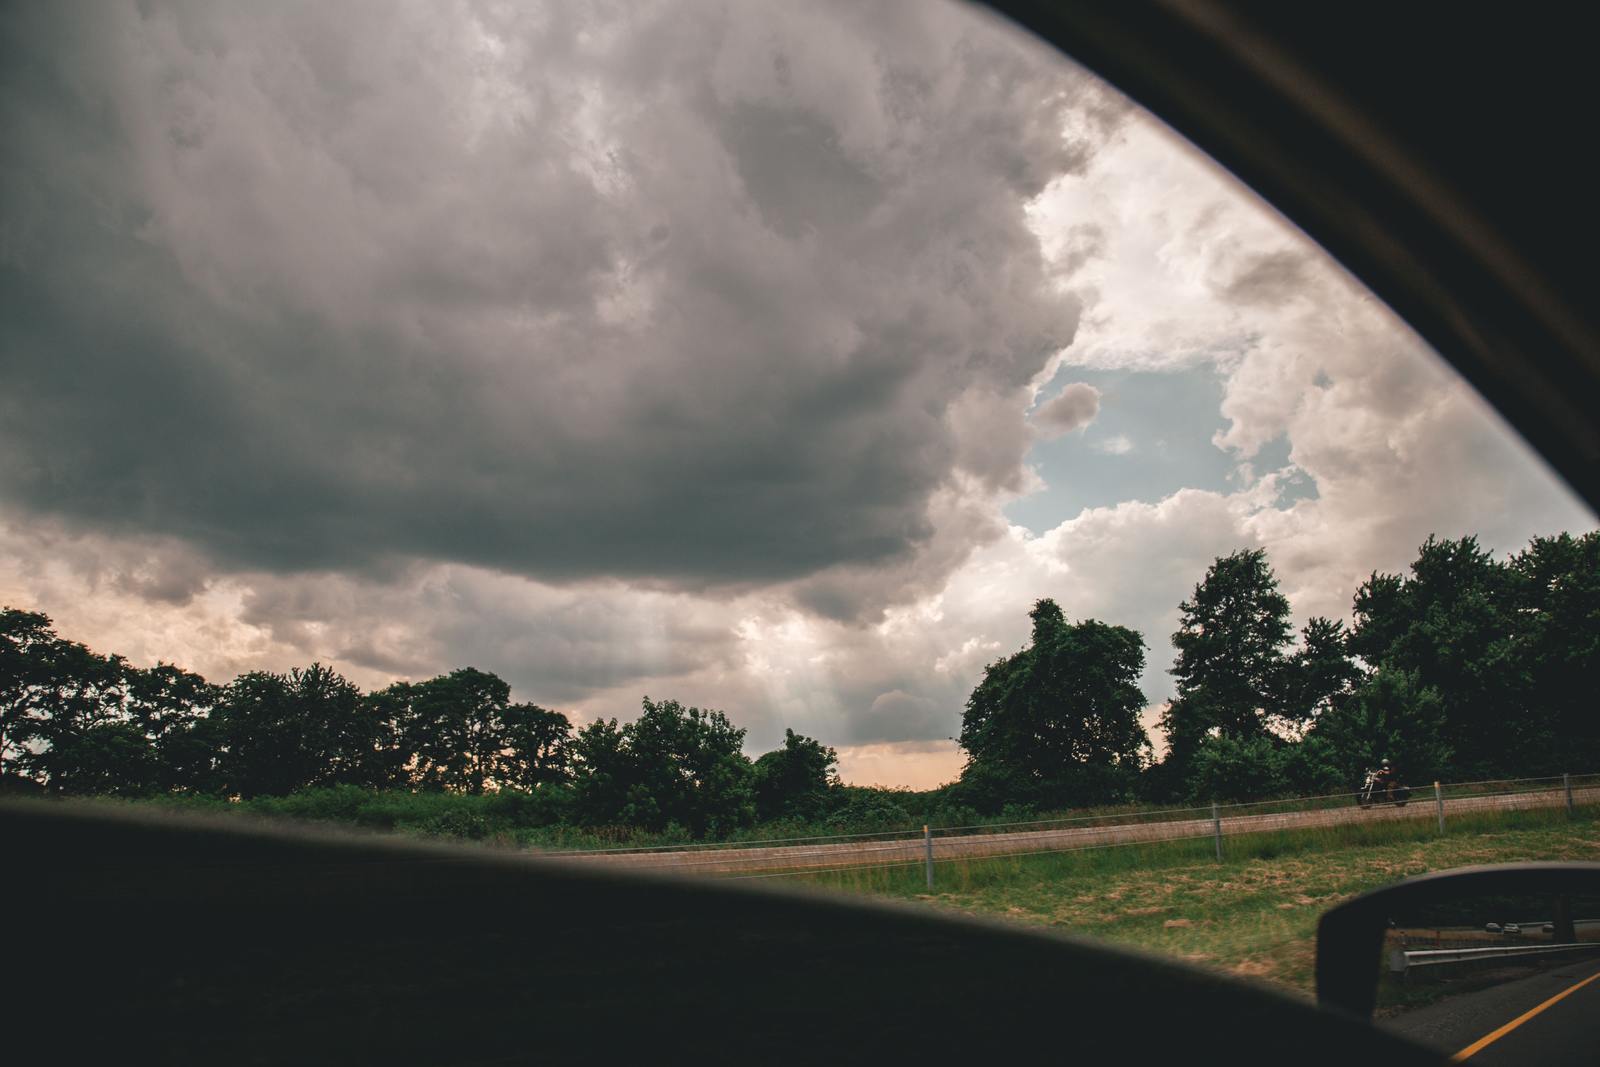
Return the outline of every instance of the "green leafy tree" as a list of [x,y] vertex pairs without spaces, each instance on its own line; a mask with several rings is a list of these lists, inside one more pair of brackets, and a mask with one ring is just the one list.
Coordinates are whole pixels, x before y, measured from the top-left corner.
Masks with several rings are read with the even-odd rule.
[[1470,536],[1454,541],[1428,538],[1406,576],[1375,575],[1356,592],[1350,647],[1374,670],[1411,678],[1410,688],[1417,693],[1430,689],[1440,702],[1454,753],[1450,773],[1457,777],[1486,777],[1501,773],[1520,773],[1545,732],[1539,715],[1529,713],[1530,680],[1518,646],[1517,574],[1498,562]]
[[745,730],[734,727],[723,712],[684,706],[675,700],[652,702],[646,695],[639,718],[620,727],[615,719],[595,721],[578,732],[573,742],[575,805],[579,818],[593,825],[628,825],[658,831],[677,825],[696,837],[722,834],[755,821],[752,762],[741,753]]
[[1149,743],[1139,719],[1145,701],[1137,682],[1144,666],[1144,641],[1137,631],[1092,620],[1069,624],[1054,600],[1039,600],[1030,613],[1033,624],[1031,645],[991,665],[967,702],[959,742],[969,757],[963,777],[967,802],[989,811],[1005,801],[1051,806],[1108,801],[1126,795],[1147,758]]
[[408,751],[414,754],[414,778],[421,788],[481,794],[492,784],[500,785],[515,773],[508,765],[509,738],[506,717],[510,702],[510,686],[496,675],[473,668],[464,668],[408,687],[404,731]]
[[[1327,796],[1349,788],[1349,773],[1340,763],[1335,747],[1313,730],[1306,737],[1291,743],[1275,736],[1261,736],[1241,740],[1226,736],[1212,737],[1199,749],[1191,769],[1189,788],[1194,796],[1226,801],[1242,801],[1274,796]],[[1341,714],[1330,710],[1329,715]]]
[[637,764],[624,727],[613,718],[596,720],[576,731],[570,748],[574,785],[573,812],[580,823],[595,826],[620,824],[630,804],[630,797],[639,779]]
[[754,790],[758,817],[764,820],[785,819],[816,819],[824,814],[828,805],[830,789],[838,785],[836,751],[787,728],[783,747],[760,756],[754,763]]
[[1519,676],[1527,686],[1524,713],[1530,717],[1520,762],[1522,773],[1557,773],[1600,768],[1600,531],[1575,538],[1568,534],[1535,539],[1507,563],[1517,580],[1513,588],[1513,611]]
[[1287,794],[1291,791],[1286,767],[1288,751],[1293,747],[1265,734],[1241,738],[1229,734],[1209,738],[1197,750],[1190,769],[1189,787],[1195,796],[1224,801],[1240,801]]
[[329,667],[315,664],[283,674],[253,671],[239,677],[225,689],[212,715],[209,732],[217,744],[217,776],[225,792],[242,796],[283,795],[305,788],[343,784],[365,784],[377,740],[372,718],[364,713],[358,689]]
[[1342,620],[1313,617],[1303,629],[1300,647],[1288,658],[1285,689],[1285,719],[1298,723],[1308,724],[1338,706],[1347,699],[1362,677],[1360,668],[1349,653],[1348,636]]
[[1452,752],[1444,704],[1437,690],[1423,684],[1417,672],[1386,665],[1365,678],[1346,701],[1318,719],[1306,741],[1324,746],[1328,759],[1348,787],[1358,784],[1364,771],[1376,766],[1381,759],[1390,759],[1402,779],[1416,784],[1446,777],[1451,766]]
[[1180,604],[1180,629],[1174,634],[1176,694],[1161,717],[1169,742],[1168,777],[1187,784],[1197,754],[1209,738],[1225,738],[1241,742],[1275,736],[1273,727],[1294,726],[1308,710],[1289,703],[1290,673],[1284,650],[1292,642],[1288,599],[1282,594],[1262,548],[1217,558],[1190,598]]

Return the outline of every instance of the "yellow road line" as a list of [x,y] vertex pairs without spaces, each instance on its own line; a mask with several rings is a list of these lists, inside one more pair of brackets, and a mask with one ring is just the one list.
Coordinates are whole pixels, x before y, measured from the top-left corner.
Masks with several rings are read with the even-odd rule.
[[1600,970],[1557,994],[1451,1056],[1452,1063],[1464,1061],[1502,1037],[1590,983],[1600,979]]

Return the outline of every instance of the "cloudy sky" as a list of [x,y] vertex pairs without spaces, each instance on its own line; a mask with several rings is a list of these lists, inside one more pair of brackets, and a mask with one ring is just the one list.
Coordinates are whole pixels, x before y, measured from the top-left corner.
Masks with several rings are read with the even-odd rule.
[[727,709],[761,752],[791,726],[839,748],[846,780],[926,786],[955,775],[960,708],[987,663],[1022,646],[1033,599],[1141,630],[1152,648],[1143,688],[1153,710],[1168,694],[1176,607],[1215,555],[1264,544],[1298,616],[1346,614],[1355,585],[1373,569],[1403,569],[1425,536],[1475,533],[1499,552],[1595,520],[1450,370],[1315,248],[1209,162],[1087,74],[983,13],[945,3],[163,3],[7,4],[0,21],[0,603],[48,612],[65,634],[144,663],[165,659],[223,681],[243,670],[328,662],[367,687],[474,664],[577,720],[635,714],[642,693]]

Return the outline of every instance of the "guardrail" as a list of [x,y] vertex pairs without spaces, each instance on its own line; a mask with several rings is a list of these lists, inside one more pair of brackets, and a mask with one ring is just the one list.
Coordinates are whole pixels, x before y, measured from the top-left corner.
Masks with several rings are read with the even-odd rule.
[[1555,945],[1512,945],[1481,948],[1420,950],[1391,950],[1389,957],[1389,969],[1391,973],[1402,974],[1415,967],[1471,963],[1500,958],[1510,958],[1551,955],[1600,950],[1600,941]]
[[985,858],[998,858],[1185,840],[1213,839],[1219,861],[1228,837],[1263,832],[1341,826],[1391,820],[1439,819],[1442,833],[1446,816],[1565,808],[1570,816],[1577,804],[1600,805],[1600,775],[1566,775],[1544,778],[1433,785],[1431,803],[1356,807],[1353,793],[1189,808],[1070,816],[1014,824],[1008,832],[999,825],[925,828],[916,836],[900,831],[790,839],[566,851],[551,854],[572,861],[599,862],[658,872],[766,878],[853,869],[923,866],[931,883],[936,863]]

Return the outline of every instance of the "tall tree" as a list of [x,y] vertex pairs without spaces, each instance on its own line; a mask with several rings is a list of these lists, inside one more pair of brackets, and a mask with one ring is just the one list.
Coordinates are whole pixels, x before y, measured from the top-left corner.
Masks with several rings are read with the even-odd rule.
[[102,657],[75,643],[65,642],[63,655],[56,660],[57,683],[36,706],[30,750],[20,761],[54,792],[83,795],[140,795],[153,790],[157,776],[155,752],[147,734],[124,714],[124,686],[129,666],[119,657]]
[[16,773],[16,763],[27,751],[27,740],[33,729],[31,721],[38,694],[48,683],[49,675],[46,648],[58,640],[46,615],[7,607],[0,611],[0,783]]
[[131,795],[203,786],[196,776],[178,772],[182,751],[202,763],[210,764],[210,739],[198,748],[186,741],[215,699],[216,689],[199,677],[163,663],[148,669],[134,668],[119,656],[102,656],[54,634],[47,616],[8,609],[0,614],[0,760],[8,759],[56,792]]
[[1306,743],[1323,746],[1345,785],[1359,784],[1362,772],[1377,765],[1381,759],[1390,759],[1404,780],[1420,783],[1445,777],[1451,766],[1452,750],[1443,701],[1436,690],[1421,683],[1418,673],[1387,664],[1363,678],[1346,700],[1316,720]]
[[687,707],[672,699],[653,703],[646,695],[639,718],[620,727],[615,720],[599,720],[581,729],[574,740],[575,802],[580,817],[592,824],[630,825],[659,831],[675,824],[697,837],[718,834],[750,823],[755,816],[751,761],[741,753],[745,730],[733,726],[722,711]]
[[754,763],[754,788],[758,814],[761,819],[814,819],[823,814],[831,788],[838,785],[836,750],[786,728],[784,746],[759,757]]
[[1516,579],[1513,595],[1518,672],[1527,685],[1524,713],[1535,718],[1521,762],[1526,773],[1557,773],[1577,769],[1600,770],[1600,531],[1575,538],[1568,534],[1538,538],[1507,562]]
[[502,783],[528,789],[564,782],[570,777],[571,722],[564,714],[529,703],[509,705],[502,714],[505,747],[496,776]]
[[77,701],[78,715],[58,715],[40,735],[49,745],[35,761],[59,791],[87,794],[140,795],[184,789],[206,790],[215,787],[213,740],[204,717],[217,700],[217,690],[202,678],[165,663],[146,669],[134,668],[119,657],[102,658],[86,652],[83,661],[86,670],[99,677],[95,699]]
[[409,707],[405,728],[409,751],[415,753],[415,778],[422,788],[483,793],[490,784],[500,784],[508,773],[504,758],[510,745],[506,721],[510,693],[509,684],[496,675],[473,668],[464,668],[414,685],[408,688]]
[[84,646],[57,636],[47,615],[8,608],[0,612],[0,779],[23,771],[45,780],[52,776],[51,765],[62,765],[48,756],[51,741],[70,740],[74,733],[113,716],[120,701],[121,659],[99,657]]
[[1538,718],[1527,714],[1528,681],[1517,648],[1516,575],[1468,536],[1455,541],[1428,538],[1406,576],[1375,575],[1356,592],[1351,647],[1373,671],[1383,669],[1414,679],[1406,690],[1420,695],[1430,690],[1440,700],[1455,756],[1448,773],[1461,777],[1484,777],[1501,773],[1518,773],[1542,732]]
[[413,720],[413,699],[418,685],[408,682],[396,682],[384,688],[365,694],[361,699],[363,714],[368,718],[375,742],[366,779],[374,787],[410,788],[417,785],[419,763],[416,748],[419,733]]
[[1137,681],[1144,667],[1144,640],[1134,630],[1091,620],[1069,625],[1056,602],[1043,598],[1032,607],[1032,644],[1009,657],[991,664],[968,700],[959,741],[969,758],[962,778],[973,801],[990,808],[1000,799],[1051,806],[1112,800],[1128,792],[1148,753],[1149,743],[1139,719],[1145,701]]
[[1303,629],[1300,646],[1288,659],[1286,674],[1284,719],[1307,725],[1346,701],[1363,674],[1348,650],[1348,635],[1342,620],[1332,620],[1319,616],[1311,618]]
[[366,784],[366,773],[376,741],[372,721],[363,711],[359,690],[329,667],[317,664],[283,674],[250,671],[227,686],[213,713],[210,731],[218,746],[218,776],[226,792],[243,796],[282,795],[307,787],[341,784]]
[[0,615],[0,776],[6,773],[5,761],[56,793],[135,793],[145,792],[153,775],[154,757],[147,738],[123,716],[124,682],[129,666],[119,656],[101,657],[81,644],[58,637],[45,615],[8,609]]
[[1287,704],[1289,680],[1284,649],[1292,642],[1288,600],[1280,591],[1264,550],[1254,548],[1216,559],[1190,598],[1180,604],[1180,629],[1174,634],[1176,694],[1161,717],[1169,742],[1169,775],[1183,781],[1201,745],[1212,735],[1242,741],[1272,736],[1272,727],[1294,723],[1300,715]]

